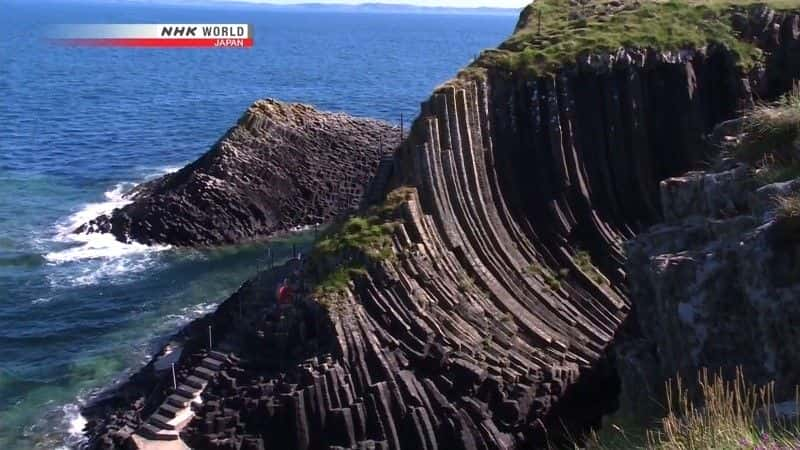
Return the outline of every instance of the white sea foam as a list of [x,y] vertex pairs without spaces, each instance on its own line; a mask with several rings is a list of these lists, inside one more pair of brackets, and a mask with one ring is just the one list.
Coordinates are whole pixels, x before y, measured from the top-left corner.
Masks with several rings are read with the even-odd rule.
[[158,172],[157,176],[165,175],[171,173],[173,173],[178,171],[183,167],[177,166],[168,166],[158,169]]
[[104,193],[105,200],[100,202],[90,203],[84,206],[61,223],[56,225],[59,234],[71,233],[77,227],[103,214],[109,213],[115,209],[120,208],[130,203],[130,199],[125,198],[125,193],[135,186],[135,183],[127,182],[117,183],[111,190]]
[[189,313],[192,319],[203,316],[212,312],[215,311],[218,306],[218,303],[210,302],[212,303],[203,303],[189,307],[185,308],[185,311]]
[[[103,280],[141,272],[152,266],[155,254],[170,248],[169,246],[149,246],[137,243],[121,243],[113,235],[105,233],[79,234],[73,233],[76,228],[102,215],[112,213],[115,209],[123,207],[132,201],[124,195],[137,184],[130,181],[116,184],[111,190],[105,192],[103,201],[86,204],[68,217],[56,224],[54,241],[61,244],[67,244],[66,248],[46,253],[45,258],[48,263],[57,265],[82,261],[92,261],[94,264],[83,264],[77,268],[73,268],[63,277],[55,275],[52,284],[91,285]],[[175,167],[164,167],[156,170],[145,179],[149,179],[179,170]]]
[[75,404],[69,404],[62,407],[65,415],[65,419],[69,424],[68,432],[72,435],[83,436],[84,429],[88,422],[86,418],[81,415],[79,406]]
[[[95,233],[93,234],[73,234],[66,236],[61,236],[59,240],[76,244],[76,245],[65,250],[51,252],[45,255],[47,261],[55,264],[87,259],[110,258],[118,258],[133,255],[166,250],[170,248],[169,246],[149,246],[137,243],[126,244],[118,241],[110,234],[105,234]],[[113,266],[108,269],[114,269]]]
[[[127,253],[112,257],[107,257],[95,260],[95,264],[83,265],[76,271],[74,268],[68,284],[75,286],[95,285],[102,281],[107,280],[124,281],[130,279],[137,274],[151,268],[156,261],[154,257],[154,253],[164,249],[160,249],[144,250],[140,253],[131,250]],[[153,253],[146,253],[149,251]]]
[[[56,241],[72,244],[68,249],[47,253],[45,257],[47,261],[56,264],[85,259],[110,258],[118,258],[131,255],[161,251],[171,248],[168,246],[149,246],[137,243],[126,244],[115,239],[113,235],[104,233],[80,234],[72,233],[76,228],[104,214],[109,214],[115,209],[123,207],[132,201],[124,195],[137,184],[130,182],[123,182],[116,185],[104,194],[104,201],[87,204],[64,220],[56,224]],[[179,167],[165,167],[158,169],[145,179],[150,179],[179,170]],[[106,273],[113,273],[116,267],[121,270],[129,269],[116,263],[104,268]]]
[[219,303],[211,302],[206,302],[195,305],[192,305],[182,308],[180,312],[175,314],[170,314],[165,317],[165,323],[169,324],[170,329],[171,328],[182,326],[193,320],[206,315],[215,311],[219,305]]
[[71,403],[63,406],[61,409],[63,416],[62,422],[67,434],[64,440],[65,445],[55,449],[58,450],[66,450],[79,447],[81,444],[86,442],[86,437],[84,433],[84,429],[88,422],[80,413],[80,408],[78,404]]

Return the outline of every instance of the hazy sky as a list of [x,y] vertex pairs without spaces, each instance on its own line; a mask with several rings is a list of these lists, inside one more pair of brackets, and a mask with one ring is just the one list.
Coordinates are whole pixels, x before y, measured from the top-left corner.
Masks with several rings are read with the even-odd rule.
[[281,4],[304,3],[331,3],[348,4],[371,3],[396,3],[430,6],[467,7],[479,7],[484,6],[510,8],[520,8],[530,3],[532,0],[244,0],[250,2],[256,2]]

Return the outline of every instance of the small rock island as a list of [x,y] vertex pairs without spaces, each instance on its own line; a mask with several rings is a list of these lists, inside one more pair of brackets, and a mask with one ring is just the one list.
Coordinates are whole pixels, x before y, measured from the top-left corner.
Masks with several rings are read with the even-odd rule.
[[[112,233],[119,241],[182,246],[204,246],[239,243],[263,238],[300,227],[324,223],[356,209],[363,201],[381,167],[383,180],[390,174],[392,151],[401,141],[400,128],[380,121],[354,118],[340,113],[324,113],[306,105],[282,103],[274,100],[262,100],[254,103],[233,127],[206,153],[197,160],[176,172],[138,186],[128,194],[131,203],[78,228],[75,233]],[[381,166],[381,159],[390,159]]]

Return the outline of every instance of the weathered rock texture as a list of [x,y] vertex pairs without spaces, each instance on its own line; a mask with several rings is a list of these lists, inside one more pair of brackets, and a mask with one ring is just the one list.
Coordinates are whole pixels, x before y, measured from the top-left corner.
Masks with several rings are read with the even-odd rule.
[[[435,91],[395,158],[394,196],[402,196],[392,225],[390,256],[368,259],[367,270],[358,272],[345,292],[316,295],[310,290],[300,290],[301,303],[276,322],[263,322],[258,349],[249,358],[279,361],[279,367],[262,362],[220,381],[207,396],[212,402],[181,435],[197,449],[325,449],[329,448],[453,450],[535,448],[593,423],[614,407],[620,381],[606,363],[610,347],[631,309],[623,243],[662,218],[662,201],[658,182],[686,171],[708,154],[704,138],[718,122],[733,117],[740,106],[753,102],[754,80],[742,74],[726,49],[712,48],[671,54],[646,51],[625,51],[586,60],[553,76],[539,78],[475,67]],[[304,305],[317,300],[328,305],[330,355],[304,345],[300,338],[309,323],[319,323],[318,313]],[[771,15],[764,32],[796,24],[799,16]],[[779,31],[781,49],[796,45],[796,34]],[[778,87],[762,76],[757,87],[766,93]],[[300,275],[301,282],[315,279],[310,271]],[[677,355],[679,362],[692,355]]]
[[343,114],[323,113],[305,105],[263,100],[253,104],[234,127],[201,158],[177,172],[139,186],[128,195],[133,202],[115,211],[109,216],[102,216],[79,228],[78,233],[111,232],[118,240],[186,246],[228,244],[265,237],[297,227],[326,222],[358,207],[378,172],[382,157],[390,154],[400,140],[400,129],[378,121],[353,118]]
[[627,247],[631,295],[635,308],[631,332],[618,347],[618,368],[624,379],[625,399],[630,407],[647,407],[640,399],[658,399],[663,387],[658,381],[680,374],[684,379],[693,379],[701,366],[719,370],[731,377],[739,367],[750,382],[763,385],[774,381],[778,399],[794,399],[796,386],[800,383],[800,359],[797,323],[800,319],[800,228],[799,218],[777,219],[774,212],[776,196],[800,195],[800,179],[759,187],[747,167],[735,166],[721,172],[695,172],[660,183],[666,223],[656,226],[629,242]]
[[[263,272],[245,283],[214,312],[189,324],[176,334],[149,363],[122,384],[102,394],[81,411],[88,420],[86,430],[89,448],[126,448],[132,433],[142,427],[146,421],[170,395],[175,393],[170,364],[174,362],[178,382],[182,383],[191,375],[208,353],[208,328],[212,326],[215,349],[223,350],[228,347],[239,346],[242,342],[231,342],[246,336],[236,334],[239,330],[245,328],[243,318],[260,322],[264,321],[263,310],[265,305],[274,304],[274,287],[297,270],[298,262],[293,260]],[[317,318],[318,322],[309,322],[312,332],[305,332],[302,345],[305,349],[314,353],[328,352],[332,348],[331,331],[323,331],[330,327],[330,323],[319,305],[308,304],[309,315]],[[275,367],[281,367],[282,358],[270,358]],[[263,348],[258,348],[258,353],[266,356]],[[225,368],[231,371],[236,371],[236,366]],[[252,339],[253,345],[258,345],[257,339]],[[313,332],[316,328],[322,331]]]

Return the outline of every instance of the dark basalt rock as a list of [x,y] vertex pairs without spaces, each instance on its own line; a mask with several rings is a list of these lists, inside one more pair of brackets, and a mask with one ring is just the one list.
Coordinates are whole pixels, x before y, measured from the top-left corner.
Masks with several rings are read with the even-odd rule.
[[[665,218],[659,182],[689,170],[709,154],[707,136],[719,122],[731,119],[760,92],[780,92],[782,80],[800,75],[777,68],[788,61],[768,59],[765,74],[785,73],[754,87],[754,74],[743,73],[728,50],[714,47],[675,53],[635,50],[593,56],[550,77],[475,68],[435,90],[394,159],[394,209],[388,257],[373,261],[354,275],[344,293],[314,293],[315,269],[301,268],[296,273],[297,303],[278,317],[249,310],[240,315],[252,330],[229,315],[229,342],[241,342],[241,364],[216,380],[203,395],[204,406],[181,432],[182,439],[194,450],[268,448],[315,450],[334,449],[426,449],[471,450],[544,448],[581,435],[615,408],[628,378],[616,372],[620,330],[632,325],[629,266],[623,243]],[[263,289],[247,304],[269,306],[271,289]],[[93,448],[107,448],[108,435],[93,430]],[[794,25],[794,18],[773,14],[768,23]],[[782,40],[777,53],[789,54],[794,41]],[[235,299],[221,306],[235,312]],[[337,267],[335,260],[312,263]],[[758,26],[751,36],[762,39]],[[793,347],[783,353],[797,355]]]
[[357,207],[377,174],[382,156],[390,153],[400,140],[400,129],[379,121],[353,118],[343,114],[319,112],[310,106],[263,100],[253,104],[234,127],[200,158],[177,172],[140,185],[128,195],[132,202],[108,215],[101,216],[77,229],[76,233],[111,233],[120,241],[184,246],[229,244],[265,237],[297,227],[326,222]]

